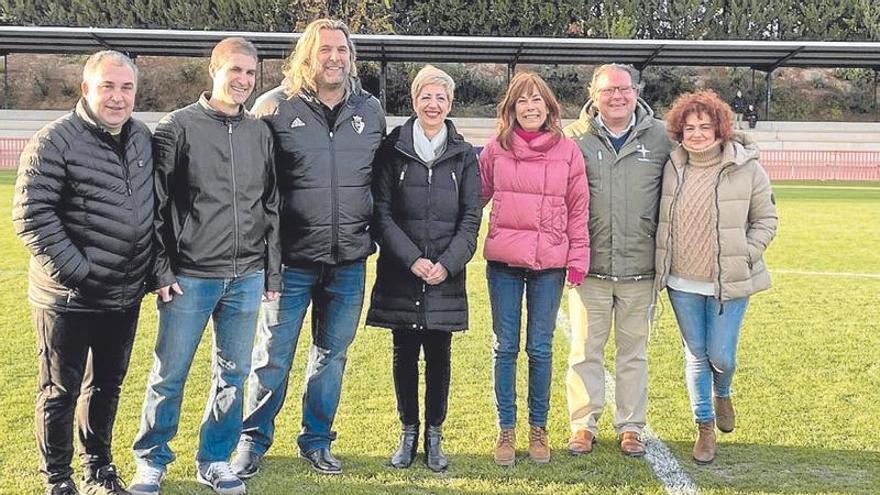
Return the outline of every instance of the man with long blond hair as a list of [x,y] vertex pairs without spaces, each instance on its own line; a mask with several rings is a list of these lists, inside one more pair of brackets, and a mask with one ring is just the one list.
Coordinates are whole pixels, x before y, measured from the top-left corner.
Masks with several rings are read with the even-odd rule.
[[318,19],[307,26],[285,66],[285,84],[259,99],[253,112],[265,120],[274,135],[281,213],[280,222],[283,269],[283,288],[279,300],[264,302],[254,350],[244,425],[233,466],[240,479],[256,475],[261,459],[273,442],[275,417],[281,410],[287,390],[288,377],[306,310],[312,305],[312,344],[309,354],[303,398],[302,430],[298,438],[299,453],[318,473],[340,474],[342,464],[329,452],[336,435],[332,427],[339,400],[347,352],[359,322],[364,296],[365,260],[374,250],[368,227],[372,212],[371,182],[373,158],[385,134],[385,115],[378,100],[361,88],[356,79],[355,52],[347,26],[338,20]]
[[573,455],[590,454],[598,433],[597,424],[605,405],[604,349],[613,323],[615,330],[616,409],[613,423],[621,452],[629,456],[645,455],[645,445],[640,435],[646,423],[647,399],[647,344],[653,301],[654,245],[662,172],[671,148],[663,123],[654,117],[652,109],[638,95],[631,67],[608,63],[595,69],[589,91],[590,97],[578,120],[565,128],[565,133],[578,143],[585,159],[590,190],[591,261],[585,282],[569,294],[569,309],[572,326],[572,337],[567,380],[567,396],[572,435],[567,449]]

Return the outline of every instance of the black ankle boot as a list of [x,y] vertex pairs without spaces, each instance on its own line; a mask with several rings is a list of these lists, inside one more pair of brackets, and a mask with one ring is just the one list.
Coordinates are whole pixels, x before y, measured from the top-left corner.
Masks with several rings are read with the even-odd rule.
[[441,449],[442,431],[442,426],[432,426],[428,425],[425,430],[424,447],[426,458],[426,464],[428,468],[435,472],[441,472],[446,470],[448,466],[448,459]]
[[391,460],[391,465],[396,468],[408,468],[412,463],[416,455],[418,442],[419,430],[419,423],[411,425],[402,425],[400,440],[397,450],[393,454]]

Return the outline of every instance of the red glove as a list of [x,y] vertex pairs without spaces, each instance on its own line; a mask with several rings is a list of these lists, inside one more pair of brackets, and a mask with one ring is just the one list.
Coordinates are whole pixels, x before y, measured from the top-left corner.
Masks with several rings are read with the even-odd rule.
[[567,274],[567,281],[570,287],[576,287],[582,284],[584,280],[585,274],[581,271],[577,269],[573,268],[569,268]]

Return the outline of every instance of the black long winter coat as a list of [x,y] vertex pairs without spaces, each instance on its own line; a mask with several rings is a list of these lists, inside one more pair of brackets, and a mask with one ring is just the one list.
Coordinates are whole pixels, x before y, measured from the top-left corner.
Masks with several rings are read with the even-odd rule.
[[147,126],[133,118],[124,123],[118,142],[96,124],[81,100],[74,111],[49,124],[33,136],[21,155],[13,207],[13,222],[15,230],[30,252],[29,293],[31,302],[39,307],[68,311],[97,311],[126,309],[139,304],[146,290],[146,280],[153,261],[152,243],[154,206],[151,136]]
[[[428,168],[414,150],[412,135],[415,116],[392,132],[383,144],[374,166],[373,192],[375,205],[373,230],[380,248],[377,264],[377,278],[373,288],[367,324],[379,327],[450,331],[463,330],[468,327],[468,313],[465,266],[475,253],[482,212],[479,169],[474,149],[455,129],[451,121],[447,120],[448,140],[445,152]],[[448,278],[438,285],[428,285],[410,271],[411,266],[420,257],[441,263],[449,273]]]

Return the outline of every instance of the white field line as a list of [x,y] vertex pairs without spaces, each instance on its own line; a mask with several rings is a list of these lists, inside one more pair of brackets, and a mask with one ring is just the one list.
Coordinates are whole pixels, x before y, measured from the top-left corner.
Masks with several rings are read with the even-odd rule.
[[[699,489],[691,478],[682,468],[675,456],[652,429],[647,424],[642,432],[642,437],[645,442],[646,448],[645,459],[648,463],[663,486],[668,495],[699,495]],[[606,370],[605,396],[607,404],[615,404],[615,385],[613,375]],[[561,328],[570,342],[571,336],[570,320],[561,308],[557,316],[557,327]]]

